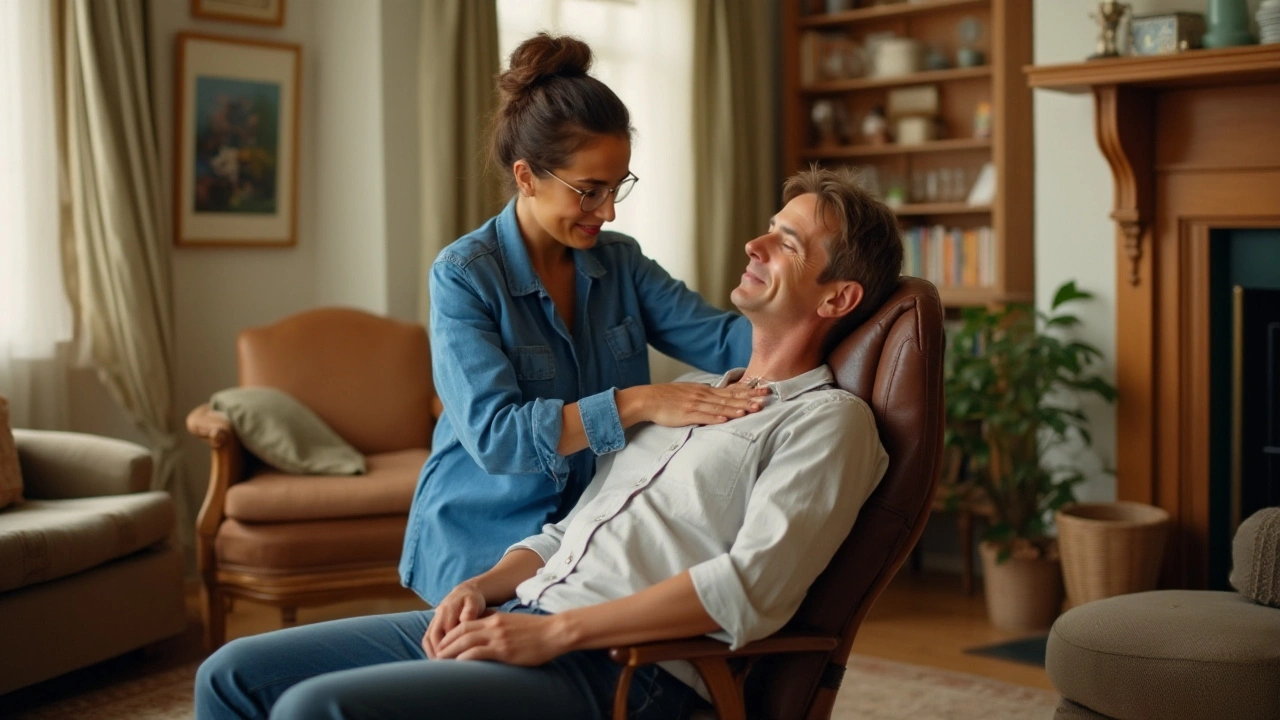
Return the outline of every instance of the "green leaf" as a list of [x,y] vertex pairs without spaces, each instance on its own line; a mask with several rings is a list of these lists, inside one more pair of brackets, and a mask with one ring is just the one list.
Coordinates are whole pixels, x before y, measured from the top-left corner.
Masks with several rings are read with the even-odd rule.
[[1094,296],[1090,293],[1077,289],[1075,282],[1076,281],[1072,280],[1065,283],[1057,289],[1051,305],[1051,310],[1055,310],[1065,303],[1080,299],[1090,299]]

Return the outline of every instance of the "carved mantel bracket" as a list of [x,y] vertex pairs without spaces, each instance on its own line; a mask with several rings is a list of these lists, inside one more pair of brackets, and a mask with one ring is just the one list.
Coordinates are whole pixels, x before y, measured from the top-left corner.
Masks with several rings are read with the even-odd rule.
[[1122,232],[1122,248],[1129,263],[1129,284],[1137,288],[1141,282],[1140,272],[1144,237],[1149,233],[1154,203],[1154,148],[1153,101],[1150,93],[1138,88],[1114,85],[1100,85],[1093,88],[1095,99],[1095,129],[1099,145],[1111,168],[1115,183],[1113,217]]

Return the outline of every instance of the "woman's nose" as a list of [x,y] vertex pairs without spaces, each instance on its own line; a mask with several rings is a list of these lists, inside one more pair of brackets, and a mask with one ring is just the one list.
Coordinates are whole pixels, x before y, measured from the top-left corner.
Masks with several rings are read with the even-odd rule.
[[596,209],[593,214],[597,217],[605,222],[613,222],[616,216],[614,195],[610,192],[607,196],[601,206]]

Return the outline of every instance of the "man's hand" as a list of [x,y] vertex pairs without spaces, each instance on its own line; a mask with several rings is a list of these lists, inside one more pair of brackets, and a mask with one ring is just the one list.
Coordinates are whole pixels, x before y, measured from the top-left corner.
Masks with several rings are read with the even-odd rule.
[[724,388],[715,388],[699,383],[663,383],[652,385],[636,386],[618,391],[617,396],[620,418],[625,426],[644,420],[668,427],[680,427],[693,424],[705,425],[717,424],[758,411],[762,406],[761,397],[771,392],[765,387],[751,388],[742,384],[734,384]]
[[435,657],[441,659],[476,660],[488,660],[523,666],[536,666],[544,664],[572,649],[571,642],[555,616],[550,616],[497,612],[477,620],[471,620],[459,623],[451,629],[435,647]]
[[478,619],[486,612],[486,599],[477,587],[470,583],[462,583],[449,593],[435,609],[435,613],[422,640],[422,646],[428,657],[434,659],[438,656],[441,641],[447,634],[461,623]]

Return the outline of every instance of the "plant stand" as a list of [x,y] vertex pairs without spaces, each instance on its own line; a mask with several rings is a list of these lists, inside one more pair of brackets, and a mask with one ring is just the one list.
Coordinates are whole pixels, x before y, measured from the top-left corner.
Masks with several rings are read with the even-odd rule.
[[983,565],[985,597],[989,620],[993,627],[1002,630],[1020,632],[1047,629],[1059,615],[1064,593],[1061,566],[1059,560],[1043,558],[1031,559],[1011,558],[997,565],[998,545],[983,541],[979,547]]

